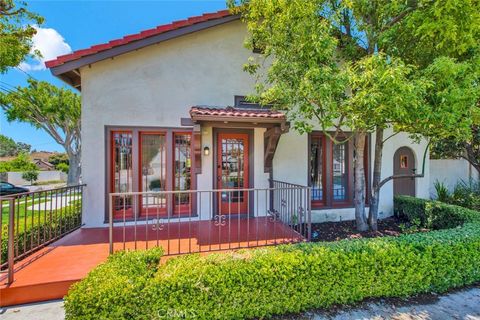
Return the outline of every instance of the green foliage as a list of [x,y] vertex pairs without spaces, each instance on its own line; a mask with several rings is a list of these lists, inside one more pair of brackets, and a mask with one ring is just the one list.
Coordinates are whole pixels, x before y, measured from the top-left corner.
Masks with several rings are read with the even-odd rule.
[[16,142],[12,139],[4,135],[0,134],[0,157],[12,156],[16,156],[20,153],[29,153],[31,148],[31,146],[25,143],[20,142]]
[[394,201],[394,211],[396,215],[409,221],[417,222],[420,227],[437,230],[457,227],[469,222],[480,222],[480,212],[459,206],[443,203],[439,201],[435,201],[416,198],[408,196],[395,196]]
[[[468,224],[461,228],[374,239],[346,240],[333,243],[314,243],[282,246],[203,256],[191,255],[172,259],[161,265],[155,273],[142,258],[149,252],[132,252],[115,255],[110,261],[93,271],[81,282],[72,288],[66,298],[65,306],[67,319],[150,319],[161,318],[176,319],[184,318],[207,319],[261,319],[278,314],[294,313],[314,308],[326,308],[334,305],[354,303],[367,298],[382,297],[404,297],[427,292],[442,292],[449,289],[474,283],[480,281],[480,225]],[[133,259],[135,268],[129,267]],[[141,267],[136,267],[139,258]],[[154,252],[156,262],[158,258]]]
[[61,87],[57,87],[45,81],[39,81],[29,78],[27,87],[18,87],[14,90],[8,90],[5,92],[0,92],[0,106],[4,109],[8,121],[18,121],[25,122],[45,131],[59,144],[63,146],[69,157],[69,162],[73,164],[70,168],[69,180],[68,183],[74,183],[78,182],[80,172],[79,168],[80,156],[80,130],[81,106],[80,97],[70,90]]
[[99,266],[89,273],[86,280],[73,285],[65,301],[66,318],[71,319],[143,319],[142,315],[148,307],[148,302],[143,295],[143,290],[153,278],[158,268],[163,251],[159,248],[145,251],[119,252],[109,257],[107,262]]
[[62,163],[67,164],[68,166],[69,162],[68,155],[64,153],[58,153],[60,154],[55,154],[53,155],[48,158],[48,162],[49,162],[56,166]]
[[466,139],[460,140],[453,138],[438,139],[434,141],[431,150],[431,158],[438,159],[452,159],[463,158],[467,160],[477,171],[480,175],[480,124],[475,124],[471,126],[471,137]]
[[480,180],[476,181],[472,180],[468,182],[461,181],[457,184],[454,189],[451,196],[449,203],[476,210],[480,212]]
[[69,165],[65,163],[60,163],[55,166],[56,169],[61,171],[65,173],[68,173],[69,169]]
[[447,186],[443,183],[437,180],[434,182],[434,186],[436,193],[436,200],[439,200],[437,201],[448,203],[449,197],[450,199],[450,194]]
[[6,161],[0,162],[0,172],[18,172],[36,170],[37,168],[35,164],[31,161],[28,154],[24,153],[20,153],[16,158],[10,161]]
[[[16,202],[16,216],[19,221],[18,227],[15,231],[14,240],[16,253],[21,254],[35,248],[38,244],[42,244],[76,228],[80,227],[81,223],[81,200],[75,200],[67,206],[52,211],[44,217],[39,215],[39,210],[35,211],[31,210],[32,206],[42,206],[46,199],[50,199],[50,193],[46,192],[41,194],[36,194],[35,200],[30,197],[22,198]],[[2,239],[8,239],[8,223],[9,207],[5,205],[2,209]],[[7,261],[7,241],[2,241],[1,246],[1,261]]]
[[38,181],[38,177],[39,173],[38,170],[34,169],[36,170],[30,170],[23,172],[22,176],[22,180],[23,179],[30,182],[32,185],[37,179]]
[[[0,74],[6,72],[9,67],[16,67],[27,57],[31,55],[32,41],[32,37],[37,33],[33,25],[39,25],[43,23],[43,18],[36,14],[28,11],[26,2],[13,0],[0,0]],[[36,51],[34,54],[39,55]]]

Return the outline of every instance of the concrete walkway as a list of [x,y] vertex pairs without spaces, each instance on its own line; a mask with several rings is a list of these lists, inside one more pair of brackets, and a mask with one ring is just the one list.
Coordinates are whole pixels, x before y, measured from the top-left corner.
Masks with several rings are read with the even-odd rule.
[[[365,320],[369,319],[374,320],[392,319],[399,320],[408,320],[412,319],[419,320],[430,319],[434,320],[439,319],[443,320],[450,319],[480,320],[480,286],[476,286],[442,296],[430,295],[408,300],[379,300],[375,302],[364,303],[356,307],[350,308],[344,308],[326,311],[310,312],[297,316],[280,317],[276,319],[307,320],[327,320],[360,319]],[[60,320],[64,318],[63,300],[54,301],[0,309],[0,319],[5,320],[33,319],[40,320]]]

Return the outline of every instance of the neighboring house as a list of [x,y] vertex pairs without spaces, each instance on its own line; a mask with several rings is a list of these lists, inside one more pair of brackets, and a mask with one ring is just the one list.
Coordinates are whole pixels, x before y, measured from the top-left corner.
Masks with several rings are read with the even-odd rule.
[[40,159],[34,159],[33,162],[37,167],[39,171],[51,171],[55,170],[55,166],[51,163],[47,161]]
[[[243,46],[247,31],[246,25],[226,10],[158,27],[59,57],[46,63],[53,74],[82,92],[82,181],[87,185],[84,196],[83,221],[86,227],[104,226],[108,220],[109,192],[140,192],[174,190],[202,190],[248,188],[265,189],[272,186],[270,179],[311,187],[311,205],[313,222],[353,219],[353,142],[335,145],[318,131],[302,135],[290,128],[284,114],[244,102],[243,96],[254,92],[254,79],[241,69],[252,53]],[[133,208],[128,214],[141,217],[149,207],[161,207],[163,217],[190,212],[202,219],[213,219],[218,213],[256,216],[265,215],[268,207],[267,193],[257,193],[255,198],[250,196],[250,191],[225,191],[207,206],[194,192],[173,199],[167,196],[160,201],[144,195],[138,202],[128,197],[113,206]],[[407,134],[400,133],[387,140],[383,153],[382,174],[385,178],[395,173],[411,173],[415,169],[420,173],[426,142],[415,143],[409,139]],[[409,194],[421,197],[429,197],[429,163],[427,154],[425,177],[417,179],[402,179],[387,183],[382,189],[380,207],[382,217],[392,214],[394,194]],[[371,183],[374,134],[369,139],[367,151],[364,155],[368,162],[366,173],[368,182]],[[167,209],[171,202],[173,209]]]

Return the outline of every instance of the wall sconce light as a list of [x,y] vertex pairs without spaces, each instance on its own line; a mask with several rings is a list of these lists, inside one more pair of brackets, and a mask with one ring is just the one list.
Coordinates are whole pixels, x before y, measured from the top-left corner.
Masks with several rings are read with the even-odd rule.
[[210,154],[210,150],[208,146],[205,146],[203,150],[204,151],[204,155],[207,156]]

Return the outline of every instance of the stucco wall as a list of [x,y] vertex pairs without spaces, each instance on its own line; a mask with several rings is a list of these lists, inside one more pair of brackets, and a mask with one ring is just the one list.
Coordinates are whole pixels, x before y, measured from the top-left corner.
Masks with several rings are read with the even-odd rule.
[[[281,136],[274,160],[274,179],[281,180],[304,185],[308,185],[308,139],[307,135],[299,135],[296,131],[292,131]],[[409,138],[407,134],[400,133],[387,140],[384,147],[382,165],[382,179],[393,174],[393,157],[396,150],[403,146],[409,146],[413,151],[415,156],[417,172],[421,172],[423,156],[427,145],[425,141],[419,143],[415,143]],[[316,222],[329,221],[351,220],[354,219],[354,212],[353,208],[344,208],[340,209],[334,209],[312,210],[312,221]],[[390,216],[393,212],[393,182],[391,181],[383,186],[381,190],[379,209],[379,213],[380,217]],[[416,196],[424,198],[429,198],[429,159],[427,153],[427,158],[424,178],[416,179]],[[371,137],[370,151],[372,158],[370,162],[370,175],[373,171],[373,162],[375,133]],[[391,136],[392,132],[389,128],[385,133],[385,137]]]
[[467,182],[471,179],[479,179],[478,174],[474,168],[464,159],[443,159],[439,160],[431,160],[430,165],[430,195],[433,199],[436,195],[434,185],[435,181],[443,182],[451,192],[455,186],[458,182],[463,181]]
[[[247,29],[241,22],[236,21],[227,24],[171,40],[91,65],[81,69],[82,81],[82,150],[83,182],[87,184],[83,217],[86,226],[97,226],[104,223],[105,189],[105,126],[180,127],[180,118],[189,116],[188,111],[192,105],[233,105],[234,95],[243,95],[253,92],[253,79],[241,70],[251,53],[243,47]],[[255,129],[255,186],[265,186],[268,182],[260,164],[263,159],[263,129]],[[197,176],[199,189],[212,189],[212,155],[203,158],[203,173]],[[203,145],[212,145],[212,135],[211,128],[203,128]]]
[[[51,181],[60,181],[67,182],[67,175],[60,171],[38,171],[38,178],[36,181],[37,183]],[[23,179],[22,176],[23,172],[6,172],[6,181],[16,185],[30,185],[30,182]]]
[[[82,181],[87,184],[84,195],[83,220],[87,228],[104,225],[106,180],[106,126],[181,127],[179,119],[189,117],[188,111],[192,105],[233,105],[234,95],[244,95],[253,92],[254,86],[253,78],[241,70],[251,53],[243,47],[247,29],[240,20],[171,40],[84,67],[80,70],[82,77]],[[308,145],[307,136],[292,131],[281,137],[274,161],[274,178],[306,186],[308,179],[307,165]],[[422,157],[425,144],[413,145],[405,135],[399,134],[389,140],[384,149],[383,177],[393,173],[393,154],[397,148],[407,144],[412,148],[418,160]],[[265,129],[257,128],[254,132],[254,188],[268,188],[268,176],[263,169],[263,133]],[[213,189],[213,152],[208,156],[202,155],[202,173],[196,176],[199,191]],[[336,220],[353,218],[353,209],[315,211],[314,220]],[[383,215],[391,214],[393,187],[390,181],[382,190],[380,209]],[[202,148],[207,145],[213,151],[213,135],[211,126],[202,129]],[[417,180],[417,196],[428,197],[428,163],[426,178]],[[206,209],[201,207],[201,218],[209,218]],[[262,202],[261,194],[258,202]]]

